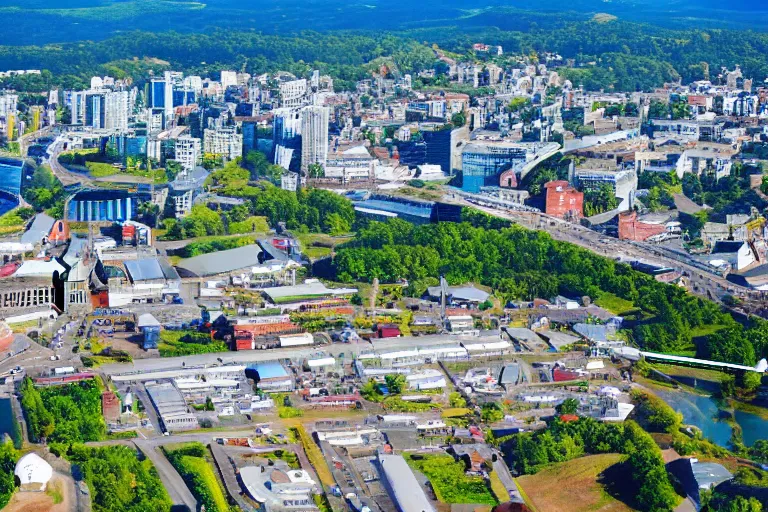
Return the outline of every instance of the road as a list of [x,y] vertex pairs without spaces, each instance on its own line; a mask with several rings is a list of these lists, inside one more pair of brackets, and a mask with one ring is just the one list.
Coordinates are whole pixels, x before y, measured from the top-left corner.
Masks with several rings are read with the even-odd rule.
[[57,138],[51,145],[48,150],[48,156],[47,161],[52,171],[65,187],[76,185],[81,185],[85,186],[91,184],[91,180],[86,174],[71,172],[58,162],[59,155],[63,152],[66,141],[61,138]]
[[524,500],[515,482],[510,473],[508,468],[500,453],[498,457],[493,464],[493,468],[502,483],[509,493],[511,502],[523,503]]

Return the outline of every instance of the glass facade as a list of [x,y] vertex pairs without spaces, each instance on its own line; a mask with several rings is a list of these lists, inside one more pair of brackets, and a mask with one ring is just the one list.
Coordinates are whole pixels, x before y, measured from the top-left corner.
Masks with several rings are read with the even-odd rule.
[[152,81],[151,84],[151,108],[164,109],[165,107],[165,81]]
[[517,164],[525,162],[527,150],[523,147],[507,146],[498,146],[469,144],[462,153],[462,162],[463,180],[462,189],[467,192],[478,193],[483,186],[498,186],[498,181],[501,173]]

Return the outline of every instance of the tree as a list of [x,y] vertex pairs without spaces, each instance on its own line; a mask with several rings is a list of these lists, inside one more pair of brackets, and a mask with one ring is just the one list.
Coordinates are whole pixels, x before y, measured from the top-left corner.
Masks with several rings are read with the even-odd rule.
[[170,182],[176,179],[176,178],[182,170],[182,165],[178,161],[174,160],[167,160],[165,167],[165,173],[168,181]]
[[481,419],[484,423],[489,424],[495,423],[501,421],[504,417],[504,411],[498,403],[494,402],[489,402],[482,405],[481,410]]
[[577,413],[580,403],[577,399],[573,398],[568,398],[556,406],[556,411],[561,415],[573,415]]
[[2,509],[9,501],[16,487],[15,483],[14,472],[16,463],[19,457],[19,453],[14,447],[12,442],[9,438],[0,444],[0,509]]
[[310,178],[321,178],[325,176],[324,167],[318,163],[308,164],[307,173]]
[[452,115],[451,120],[451,124],[456,127],[458,128],[463,127],[466,123],[466,117],[463,112],[457,112]]
[[652,99],[649,105],[649,110],[648,115],[650,119],[669,119],[669,106],[665,103],[658,100]]
[[606,183],[602,183],[598,188],[587,190],[584,194],[584,214],[587,216],[595,215],[616,209],[619,205],[619,201],[612,186]]
[[406,384],[406,379],[404,375],[400,374],[389,374],[385,376],[385,382],[391,394],[400,394],[404,391]]
[[449,393],[449,406],[452,408],[463,408],[467,406],[466,400],[462,397],[460,393],[456,392]]

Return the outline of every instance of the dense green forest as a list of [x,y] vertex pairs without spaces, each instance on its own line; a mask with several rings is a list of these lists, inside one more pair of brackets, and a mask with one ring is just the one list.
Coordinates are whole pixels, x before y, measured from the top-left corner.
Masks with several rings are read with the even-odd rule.
[[575,61],[576,68],[562,68],[563,75],[575,84],[594,90],[648,90],[674,80],[716,79],[722,67],[732,68],[739,63],[747,76],[762,81],[768,74],[768,33],[718,28],[712,24],[690,22],[679,28],[667,28],[654,24],[578,15],[568,12],[530,12],[508,7],[500,7],[479,12],[458,22],[447,17],[441,24],[415,27],[392,25],[387,32],[343,29],[363,28],[358,22],[331,32],[303,31],[300,24],[278,34],[270,33],[267,26],[256,23],[247,30],[230,25],[226,30],[206,25],[202,33],[167,31],[122,32],[107,39],[83,44],[78,42],[30,46],[0,46],[0,69],[46,69],[53,74],[7,79],[4,86],[24,90],[44,90],[52,85],[84,87],[91,75],[132,76],[135,80],[171,68],[214,77],[221,69],[238,69],[254,74],[283,69],[303,76],[315,67],[335,77],[337,89],[349,89],[354,81],[367,76],[385,59],[396,72],[411,73],[434,67],[437,59],[430,45],[435,44],[457,54],[473,58],[472,44],[479,41],[504,47],[505,54],[537,55],[546,52],[556,52]]
[[56,443],[70,443],[102,440],[106,433],[106,425],[102,415],[101,404],[101,392],[95,380],[89,380],[57,387],[37,388],[28,376],[20,385],[21,401],[31,438],[38,441],[45,440]]
[[629,266],[595,254],[572,244],[557,241],[545,232],[529,230],[465,209],[465,223],[442,223],[416,226],[396,218],[385,223],[371,222],[359,229],[355,240],[338,249],[332,271],[336,280],[346,282],[379,280],[385,283],[409,280],[411,294],[418,296],[442,273],[451,284],[474,282],[491,287],[496,295],[505,301],[552,297],[559,294],[571,297],[590,296],[594,301],[607,291],[632,303],[635,309],[624,314],[634,341],[647,350],[670,352],[693,349],[692,341],[696,328],[707,325],[729,326],[725,333],[712,335],[712,342],[699,344],[696,350],[701,355],[724,361],[753,365],[762,357],[768,356],[768,323],[757,320],[747,328],[741,325],[714,303],[687,293],[683,288],[658,282],[651,276],[632,270]]
[[82,445],[72,445],[65,457],[72,463],[76,464],[89,488],[94,512],[144,512],[148,511],[169,512],[172,504],[167,492],[163,486],[153,465],[148,459],[139,459],[135,450],[125,446],[114,446],[93,448]]

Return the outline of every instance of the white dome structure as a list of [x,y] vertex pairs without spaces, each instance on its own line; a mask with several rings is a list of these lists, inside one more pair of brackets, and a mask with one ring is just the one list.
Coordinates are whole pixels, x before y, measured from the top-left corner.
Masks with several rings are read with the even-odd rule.
[[48,463],[38,455],[34,453],[30,453],[20,458],[17,463],[14,472],[20,481],[21,490],[40,491],[44,491],[48,482],[53,477],[53,470],[50,464]]

